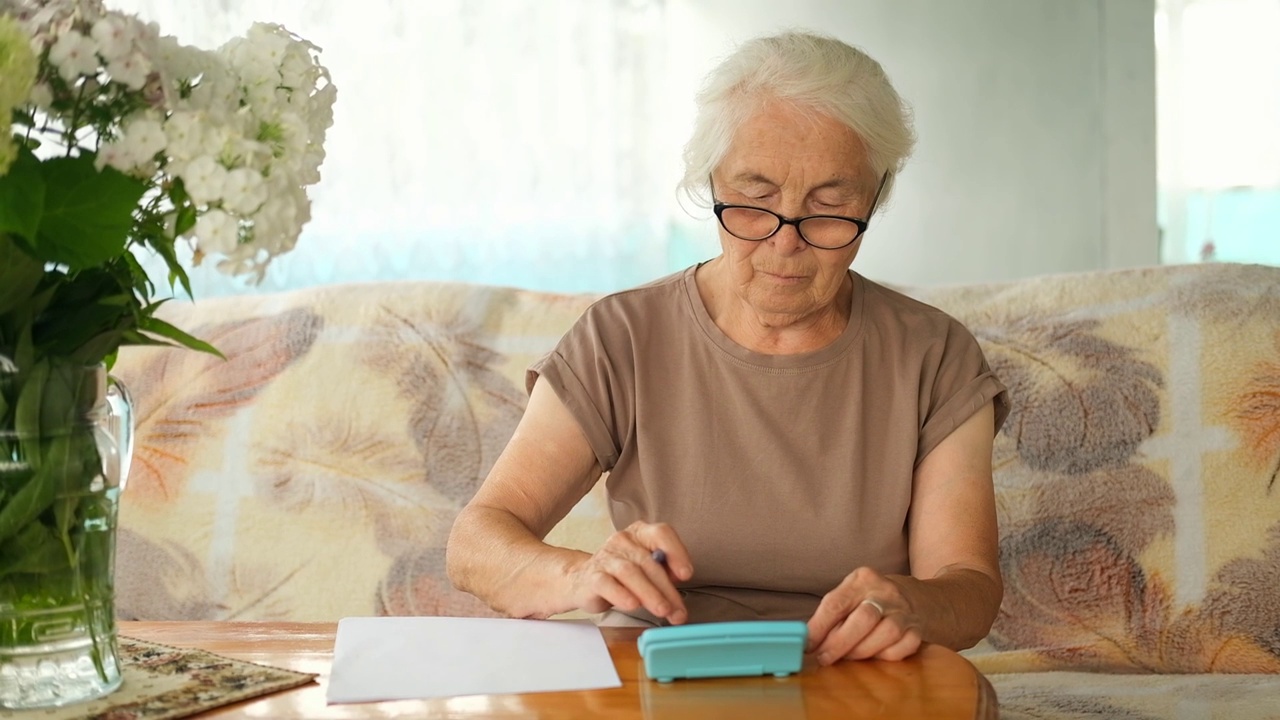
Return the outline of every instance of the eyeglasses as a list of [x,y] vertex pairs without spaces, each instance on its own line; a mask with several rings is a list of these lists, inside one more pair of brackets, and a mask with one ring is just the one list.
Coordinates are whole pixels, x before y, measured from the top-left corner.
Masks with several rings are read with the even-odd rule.
[[[713,209],[722,227],[733,236],[746,241],[763,241],[773,236],[785,225],[794,225],[800,236],[807,244],[822,249],[836,250],[852,245],[867,229],[869,220],[833,215],[812,215],[795,218],[788,218],[770,210],[753,206],[735,205],[715,202]],[[867,217],[873,214],[887,178],[886,171],[873,200]]]

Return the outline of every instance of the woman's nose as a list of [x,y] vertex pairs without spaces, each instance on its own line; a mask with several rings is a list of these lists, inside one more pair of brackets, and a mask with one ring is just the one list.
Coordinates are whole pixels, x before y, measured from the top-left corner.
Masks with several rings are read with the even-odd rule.
[[804,249],[807,244],[799,233],[798,225],[791,223],[784,223],[779,228],[777,232],[769,238],[769,242],[773,244],[776,250],[781,253],[790,254]]

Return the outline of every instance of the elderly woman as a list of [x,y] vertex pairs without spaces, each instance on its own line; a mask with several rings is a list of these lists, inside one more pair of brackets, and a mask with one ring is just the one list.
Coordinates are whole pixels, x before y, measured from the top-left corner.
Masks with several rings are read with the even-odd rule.
[[[962,649],[988,633],[1002,598],[991,464],[993,438],[1006,413],[1005,392],[969,331],[942,312],[872,282],[849,270],[875,210],[889,195],[914,139],[907,110],[876,61],[835,39],[790,33],[748,42],[718,66],[699,95],[696,128],[685,152],[684,191],[710,205],[719,221],[720,255],[667,278],[605,297],[590,307],[554,349],[529,370],[530,402],[517,430],[473,500],[459,513],[447,548],[452,582],[509,616],[543,618],[574,609],[660,624],[749,619],[807,619],[810,649],[823,664],[846,658],[904,659],[926,641]],[[594,554],[547,545],[542,538],[604,474],[615,532]]]

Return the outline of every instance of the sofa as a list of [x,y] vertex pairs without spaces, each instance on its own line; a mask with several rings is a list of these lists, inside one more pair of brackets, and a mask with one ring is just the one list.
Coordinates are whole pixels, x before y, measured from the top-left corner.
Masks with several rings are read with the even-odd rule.
[[[993,681],[1004,717],[1280,718],[1280,268],[1237,264],[1203,264],[1051,275],[1005,283],[896,288],[955,315],[972,330],[1012,394],[1013,411],[996,440],[994,463],[1006,593],[990,636],[965,655]],[[515,427],[525,403],[524,369],[553,344],[595,296],[425,281],[344,285],[168,304],[163,317],[215,345],[225,358],[170,348],[127,348],[112,370],[132,393],[137,430],[129,482],[122,496],[117,555],[117,613],[122,619],[329,620],[358,615],[491,615],[485,604],[452,588],[444,573],[445,544],[454,515],[472,495]],[[612,529],[600,484],[551,532],[550,542],[593,550]]]

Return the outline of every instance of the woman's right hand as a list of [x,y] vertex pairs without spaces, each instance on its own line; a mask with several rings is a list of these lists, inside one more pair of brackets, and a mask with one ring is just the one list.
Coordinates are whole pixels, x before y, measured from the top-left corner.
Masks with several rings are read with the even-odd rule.
[[[626,528],[611,535],[602,547],[592,555],[569,567],[568,576],[575,604],[585,612],[600,613],[615,608],[628,613],[642,608],[655,616],[677,625],[688,621],[688,612],[673,581],[686,581],[693,576],[693,567],[687,550],[674,529],[664,523],[646,523],[637,521]],[[653,558],[658,549],[665,555],[665,564]]]

